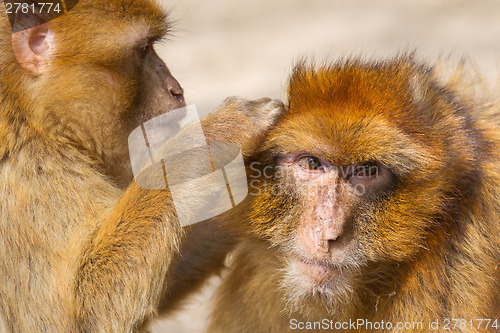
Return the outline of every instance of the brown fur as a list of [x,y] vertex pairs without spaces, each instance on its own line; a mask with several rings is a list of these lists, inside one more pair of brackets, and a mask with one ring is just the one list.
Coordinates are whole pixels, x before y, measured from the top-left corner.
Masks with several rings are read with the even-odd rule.
[[[332,165],[343,166],[370,160],[381,161],[395,176],[388,186],[371,195],[359,199],[344,227],[349,229],[356,245],[346,260],[348,264],[335,280],[308,290],[299,284],[304,281],[290,269],[289,263],[297,248],[307,246],[299,241],[304,223],[315,224],[307,212],[320,210],[319,202],[305,204],[298,180],[274,177],[259,177],[249,215],[250,223],[243,226],[247,234],[245,241],[238,245],[229,273],[220,287],[210,332],[291,332],[290,320],[307,321],[333,320],[343,322],[360,318],[373,322],[423,322],[423,331],[429,331],[428,321],[440,320],[442,332],[445,319],[473,319],[473,327],[454,327],[453,332],[496,332],[495,328],[478,328],[476,319],[500,320],[500,198],[500,190],[498,105],[494,100],[479,102],[466,84],[457,77],[443,86],[433,68],[420,64],[411,57],[403,56],[388,61],[376,62],[350,60],[319,67],[298,64],[290,79],[288,93],[289,110],[270,133],[258,159],[259,168],[280,166],[287,153],[304,153],[320,157]],[[294,191],[274,195],[270,189],[277,185]],[[372,332],[378,330],[361,328],[359,332]]]
[[[151,43],[164,37],[168,27],[165,14],[153,0],[120,0],[112,1],[82,0],[72,11],[42,26],[12,35],[3,6],[0,12],[0,304],[0,332],[128,332],[146,330],[148,322],[160,311],[173,308],[177,301],[194,290],[205,277],[221,268],[231,241],[211,223],[192,227],[186,233],[180,228],[168,191],[141,189],[132,181],[127,148],[127,137],[131,130],[147,119],[183,105],[178,99],[181,89],[151,48],[143,63],[138,56],[136,43],[144,41]],[[229,141],[239,145],[246,156],[255,150],[263,133],[272,123],[283,106],[270,100],[250,101],[228,99],[217,112],[203,122],[208,141]],[[54,33],[55,42],[48,58],[26,57],[21,51],[26,39],[44,29]],[[189,234],[200,248],[190,249]],[[183,166],[180,162],[167,167],[175,169]],[[181,284],[182,291],[170,290]],[[184,250],[182,260],[177,254]]]

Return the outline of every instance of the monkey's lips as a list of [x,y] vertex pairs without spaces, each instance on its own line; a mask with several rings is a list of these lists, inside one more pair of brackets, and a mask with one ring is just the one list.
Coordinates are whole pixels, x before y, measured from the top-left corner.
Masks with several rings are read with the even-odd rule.
[[321,261],[305,259],[306,258],[295,257],[293,261],[293,265],[296,270],[296,272],[302,276],[306,276],[313,282],[320,283],[331,279],[337,277],[341,273],[340,269],[330,264]]

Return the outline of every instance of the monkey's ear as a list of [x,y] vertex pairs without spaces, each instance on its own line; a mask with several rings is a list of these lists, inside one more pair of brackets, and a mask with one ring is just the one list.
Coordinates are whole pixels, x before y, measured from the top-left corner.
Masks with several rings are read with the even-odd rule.
[[14,53],[18,61],[22,67],[36,74],[42,74],[47,70],[51,54],[55,47],[54,33],[49,24],[45,23],[32,28],[13,33],[12,38],[12,44]]

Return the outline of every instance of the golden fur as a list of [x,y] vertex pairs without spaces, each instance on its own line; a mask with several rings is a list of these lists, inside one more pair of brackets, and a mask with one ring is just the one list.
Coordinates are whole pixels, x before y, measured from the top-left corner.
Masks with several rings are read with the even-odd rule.
[[[474,96],[467,83],[458,74],[445,84],[433,68],[418,62],[411,56],[403,56],[385,61],[348,60],[321,66],[299,64],[292,73],[288,88],[289,109],[269,134],[257,160],[263,166],[277,166],[282,157],[290,153],[306,153],[321,157],[333,165],[346,165],[368,160],[380,161],[391,169],[395,178],[391,187],[359,206],[354,215],[354,237],[357,247],[349,262],[351,271],[344,271],[342,279],[306,289],[289,264],[291,254],[296,250],[297,229],[306,217],[302,215],[307,208],[296,190],[276,195],[271,192],[274,184],[284,188],[295,188],[293,184],[277,178],[262,178],[256,195],[252,201],[248,224],[242,226],[247,233],[246,240],[237,246],[229,273],[220,287],[212,319],[210,332],[282,333],[292,331],[289,320],[308,321],[332,320],[342,322],[360,318],[373,322],[423,322],[423,331],[428,331],[428,321],[440,320],[442,332],[444,319],[474,320],[472,327],[456,327],[453,332],[497,332],[493,327],[479,329],[475,320],[487,318],[500,321],[500,166],[499,162],[500,136],[498,103],[493,99],[485,103]],[[380,330],[361,328],[360,332],[395,332],[395,329]]]
[[[127,148],[129,132],[146,120],[167,111],[183,106],[179,99],[180,87],[150,45],[146,58],[141,58],[137,50],[144,44],[148,45],[164,37],[168,27],[165,14],[156,2],[148,0],[81,0],[73,10],[41,27],[12,34],[4,7],[0,11],[0,332],[131,332],[147,330],[149,321],[177,304],[180,300],[199,286],[205,277],[221,268],[232,240],[211,221],[181,230],[168,190],[143,190],[132,181]],[[246,156],[253,153],[264,133],[282,109],[282,105],[269,100],[249,101],[232,98],[203,123],[208,141],[238,143]],[[55,35],[45,67],[24,60],[31,37],[44,39],[41,28]],[[173,162],[168,168],[181,169],[183,164]],[[164,184],[163,176],[158,182]]]

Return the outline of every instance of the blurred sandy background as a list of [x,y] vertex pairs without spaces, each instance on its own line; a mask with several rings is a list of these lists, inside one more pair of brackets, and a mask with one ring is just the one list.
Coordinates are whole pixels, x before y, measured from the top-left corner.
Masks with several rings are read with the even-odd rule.
[[[221,0],[160,0],[171,13],[171,17],[175,22],[172,38],[157,49],[183,87],[189,104],[196,104],[200,113],[210,113],[226,96],[235,95],[251,98],[269,97],[282,98],[287,76],[294,62],[302,56],[311,56],[319,60],[336,58],[347,55],[363,55],[370,58],[394,55],[397,51],[417,48],[420,57],[434,60],[439,57],[466,58],[474,62],[486,76],[496,79],[500,62],[500,0],[303,0],[253,0],[249,1]],[[197,333],[203,332],[210,306],[210,295],[218,281],[214,278],[204,292],[189,301],[189,305],[182,311],[153,325],[153,332]]]

